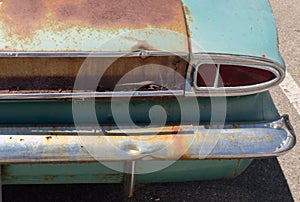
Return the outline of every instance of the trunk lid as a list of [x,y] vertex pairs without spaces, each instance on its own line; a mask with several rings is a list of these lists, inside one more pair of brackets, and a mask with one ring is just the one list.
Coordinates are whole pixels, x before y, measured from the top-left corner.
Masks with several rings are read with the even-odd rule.
[[[177,51],[188,52],[188,45],[185,20],[181,2],[180,0],[145,0],[141,1],[119,0],[67,0],[63,1],[57,0],[11,0],[1,2],[0,7],[0,51],[5,52],[115,52],[124,52],[135,51],[141,49],[158,50]],[[125,34],[121,41],[117,40],[112,44],[105,46],[100,46],[105,42],[109,41],[119,35],[133,30],[138,30],[129,36]]]

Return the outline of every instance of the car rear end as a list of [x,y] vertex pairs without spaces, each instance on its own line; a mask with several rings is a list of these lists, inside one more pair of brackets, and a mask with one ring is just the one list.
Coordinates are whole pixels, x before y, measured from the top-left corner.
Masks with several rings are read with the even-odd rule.
[[91,0],[84,3],[80,1],[42,1],[37,4],[29,0],[21,4],[6,1],[1,4],[1,16],[0,100],[0,134],[0,161],[2,165],[2,179],[5,184],[84,183],[125,183],[132,195],[134,182],[158,182],[226,178],[236,177],[247,167],[253,158],[261,158],[281,155],[295,146],[295,136],[287,115],[279,116],[268,90],[277,85],[284,79],[285,65],[278,51],[275,25],[271,10],[267,1],[236,2],[204,1],[175,1],[167,0],[150,2],[106,1],[99,2]]

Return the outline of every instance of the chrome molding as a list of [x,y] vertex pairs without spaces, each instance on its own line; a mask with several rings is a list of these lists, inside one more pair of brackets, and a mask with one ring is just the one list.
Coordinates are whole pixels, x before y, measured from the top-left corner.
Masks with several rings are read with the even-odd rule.
[[94,99],[101,98],[108,98],[112,97],[119,98],[143,97],[164,96],[183,96],[185,91],[181,90],[170,90],[168,91],[129,91],[119,92],[121,91],[115,92],[85,92],[63,93],[28,93],[8,94],[10,93],[4,94],[0,94],[0,100],[40,100],[61,99],[81,99],[96,98]]
[[[186,90],[186,95],[188,96],[192,94],[194,96],[196,93],[196,96],[238,96],[243,95],[254,94],[268,90],[272,87],[277,85],[282,82],[285,76],[285,68],[279,64],[267,59],[255,57],[234,55],[208,54],[195,54],[192,58],[188,71],[189,81],[190,79],[192,88],[190,90]],[[266,70],[271,72],[277,77],[270,81],[259,84],[246,86],[236,87],[197,87],[197,74],[194,73],[198,71],[198,67],[202,64],[216,64],[246,66]]]
[[[31,163],[54,162],[80,162],[109,161],[162,160],[175,160],[224,159],[257,158],[276,156],[282,155],[293,148],[296,142],[296,138],[287,114],[276,121],[259,123],[238,123],[226,124],[221,129],[219,124],[211,124],[195,126],[191,125],[156,127],[154,126],[148,129],[133,128],[129,126],[120,129],[113,126],[103,126],[101,129],[94,126],[82,126],[79,128],[72,126],[25,126],[27,125],[0,126],[0,163]],[[89,153],[89,146],[98,149],[96,153],[102,156],[94,156]],[[90,138],[90,142],[85,142],[83,138]],[[210,148],[207,152],[204,148]]]
[[128,52],[0,52],[0,58],[3,57],[120,57],[124,56],[129,57],[135,57],[139,56],[141,57],[160,56],[170,56],[175,55],[185,57],[186,57],[190,54],[187,52],[169,52],[165,51],[147,50],[136,50],[138,51]]

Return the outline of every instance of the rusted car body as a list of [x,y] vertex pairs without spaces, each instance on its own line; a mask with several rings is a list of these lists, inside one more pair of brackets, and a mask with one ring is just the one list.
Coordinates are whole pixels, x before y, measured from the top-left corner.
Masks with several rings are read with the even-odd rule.
[[285,73],[285,65],[278,51],[276,28],[271,8],[267,0],[230,1],[206,0],[197,1],[187,0],[134,1],[120,0],[65,0],[26,0],[20,1],[9,0],[0,2],[0,124],[0,161],[2,169],[2,184],[85,183],[127,183],[131,196],[134,182],[153,182],[194,180],[237,177],[248,166],[253,158],[279,156],[295,146],[295,136],[287,115],[280,117],[267,90],[283,81]]

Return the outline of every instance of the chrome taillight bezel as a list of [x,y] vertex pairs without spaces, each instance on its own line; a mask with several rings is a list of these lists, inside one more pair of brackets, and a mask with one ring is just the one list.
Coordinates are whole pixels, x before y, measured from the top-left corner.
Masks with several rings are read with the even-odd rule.
[[[190,83],[190,88],[186,88],[186,95],[189,95],[189,92],[191,92],[197,96],[236,96],[254,94],[261,92],[266,91],[282,82],[285,76],[285,67],[277,63],[265,58],[261,57],[257,57],[234,55],[210,54],[194,54],[191,59],[189,67],[187,76]],[[201,87],[197,85],[197,76],[198,68],[203,64],[213,64],[242,66],[261,69],[266,70],[274,74],[275,78],[269,81],[262,83],[251,85],[246,86],[230,87]]]

